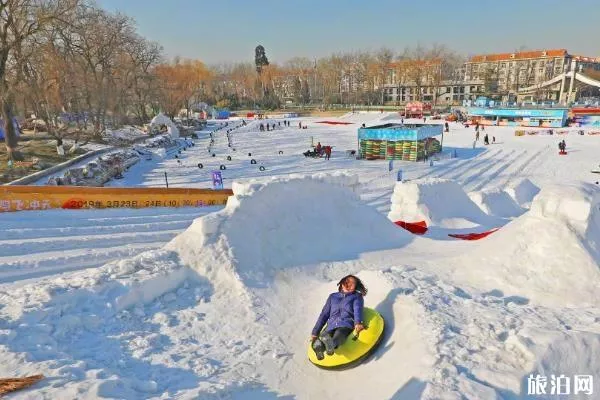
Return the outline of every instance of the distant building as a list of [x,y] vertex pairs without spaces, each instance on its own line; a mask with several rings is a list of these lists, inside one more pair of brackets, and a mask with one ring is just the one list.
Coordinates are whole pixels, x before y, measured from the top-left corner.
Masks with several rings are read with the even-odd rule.
[[581,74],[587,71],[600,71],[600,59],[596,58],[571,55],[564,49],[555,49],[551,50],[527,51],[522,52],[479,55],[474,56],[465,64],[464,75],[465,81],[482,81],[486,92],[500,98],[504,101],[544,101],[565,102],[574,100],[581,85],[576,84],[577,79],[572,79],[573,84],[566,85],[566,79],[570,79],[573,70]]
[[444,76],[441,60],[400,60],[390,64],[386,72],[386,77],[383,83],[383,101],[388,104],[404,104],[415,101],[422,101],[437,105],[461,104],[463,100],[475,99],[483,93],[483,82],[472,80],[467,82],[464,78],[464,67],[452,72],[452,77]]
[[462,104],[463,100],[474,100],[483,94],[483,82],[478,81],[466,82],[459,82],[451,80],[447,80],[437,83],[430,83],[417,86],[416,82],[411,82],[385,85],[384,90],[384,101],[387,103],[397,103],[402,104],[418,100],[438,105]]

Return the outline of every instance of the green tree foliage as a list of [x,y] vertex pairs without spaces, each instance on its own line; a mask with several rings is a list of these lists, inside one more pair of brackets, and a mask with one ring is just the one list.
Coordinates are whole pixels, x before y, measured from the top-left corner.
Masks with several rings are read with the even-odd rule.
[[265,49],[262,45],[258,45],[255,49],[255,60],[256,70],[259,75],[263,72],[262,71],[263,67],[269,65],[269,62],[266,55]]

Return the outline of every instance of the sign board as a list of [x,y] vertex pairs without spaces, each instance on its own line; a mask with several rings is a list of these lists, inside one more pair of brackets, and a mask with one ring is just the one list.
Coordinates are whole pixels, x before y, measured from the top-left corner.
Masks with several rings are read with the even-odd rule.
[[550,118],[561,119],[567,115],[567,109],[497,109],[473,107],[468,109],[468,114],[474,116],[487,116],[510,117],[525,117]]
[[222,175],[220,171],[214,171],[212,172],[213,186],[214,190],[222,190],[223,188],[223,184]]
[[56,186],[0,186],[0,213],[15,211],[57,209],[91,209],[114,208],[180,207],[197,207],[225,205],[229,196],[234,193],[230,190],[224,190],[216,191],[208,189],[160,188],[111,188]]

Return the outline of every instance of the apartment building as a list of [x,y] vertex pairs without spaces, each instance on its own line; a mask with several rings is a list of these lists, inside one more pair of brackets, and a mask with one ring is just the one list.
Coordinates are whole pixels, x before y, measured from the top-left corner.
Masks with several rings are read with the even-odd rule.
[[506,101],[517,100],[520,89],[538,85],[541,93],[535,93],[539,100],[548,100],[559,101],[561,97],[561,85],[565,84],[559,81],[554,84],[542,85],[545,83],[566,72],[575,65],[579,72],[590,69],[600,71],[600,59],[595,58],[572,55],[565,49],[546,50],[480,55],[473,56],[466,62],[464,80],[469,81],[482,81],[492,92]]
[[433,103],[438,105],[459,104],[464,100],[472,100],[483,94],[483,80],[466,80],[464,74],[464,66],[456,69],[450,79],[443,79],[442,64],[441,60],[427,61],[418,61],[408,60],[392,63],[388,69],[383,87],[384,101],[389,104],[401,104],[418,100]]

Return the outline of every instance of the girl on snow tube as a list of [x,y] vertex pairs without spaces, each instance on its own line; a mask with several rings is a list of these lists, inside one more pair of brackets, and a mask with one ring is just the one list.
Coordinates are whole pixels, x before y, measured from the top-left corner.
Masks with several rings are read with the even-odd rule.
[[[364,329],[363,322],[363,314],[364,302],[363,298],[367,293],[367,289],[359,278],[353,275],[347,275],[338,282],[338,292],[330,294],[312,331],[311,342],[311,346],[315,353],[318,360],[323,360],[324,356],[324,352],[330,356],[334,354],[335,349],[345,342],[348,335],[354,330],[358,333]],[[319,335],[326,323],[327,325],[326,330]]]

